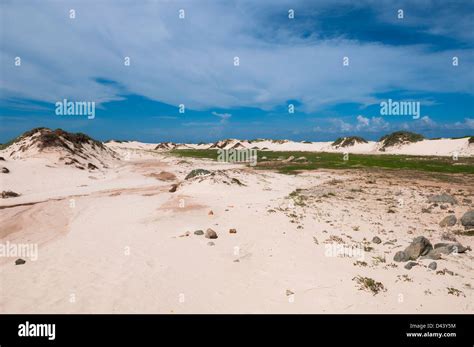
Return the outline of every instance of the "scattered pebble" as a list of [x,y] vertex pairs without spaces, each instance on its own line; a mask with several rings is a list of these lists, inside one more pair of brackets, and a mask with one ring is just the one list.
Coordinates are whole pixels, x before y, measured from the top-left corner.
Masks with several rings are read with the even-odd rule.
[[374,236],[372,240],[372,242],[376,244],[380,244],[382,241],[378,236]]
[[217,233],[213,230],[209,228],[206,230],[205,237],[206,238],[212,239],[216,239],[218,238]]
[[20,258],[15,261],[15,265],[22,265],[26,263],[26,261]]
[[418,265],[418,263],[414,262],[408,262],[404,267],[405,269],[410,270],[413,268],[411,267]]
[[440,227],[449,227],[453,226],[457,223],[457,219],[455,215],[448,215],[439,223]]

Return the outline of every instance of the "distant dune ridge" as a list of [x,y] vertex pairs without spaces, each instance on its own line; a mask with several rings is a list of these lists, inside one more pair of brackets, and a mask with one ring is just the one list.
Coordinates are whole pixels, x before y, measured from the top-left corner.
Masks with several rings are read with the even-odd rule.
[[334,141],[318,142],[265,139],[246,140],[232,139],[226,139],[210,143],[189,144],[169,142],[153,143],[144,143],[137,141],[120,141],[112,140],[102,143],[82,133],[70,133],[60,129],[53,130],[46,128],[36,128],[25,133],[1,147],[7,152],[7,156],[24,158],[42,156],[48,156],[55,161],[80,168],[93,167],[104,167],[109,160],[118,159],[118,155],[114,149],[132,148],[161,151],[166,151],[178,149],[249,149],[279,151],[345,152],[363,154],[403,154],[407,155],[474,156],[474,137],[429,139],[419,134],[403,131],[399,131],[383,136],[377,141],[370,141],[358,136],[341,137]]
[[403,131],[398,131],[381,137],[378,141],[370,141],[358,136],[341,137],[333,142],[329,141],[325,142],[314,142],[304,141],[298,142],[287,140],[261,139],[250,140],[228,139],[217,141],[213,143],[187,144],[173,144],[171,146],[169,142],[154,145],[156,150],[187,149],[251,149],[277,151],[303,151],[326,152],[343,152],[363,154],[403,154],[407,155],[462,156],[474,156],[474,142],[473,137],[455,138],[428,139],[419,134]]

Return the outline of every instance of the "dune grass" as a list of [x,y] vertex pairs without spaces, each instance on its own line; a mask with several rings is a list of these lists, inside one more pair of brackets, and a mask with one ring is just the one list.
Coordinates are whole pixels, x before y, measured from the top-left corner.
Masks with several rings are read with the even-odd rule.
[[[340,153],[289,151],[258,151],[257,156],[258,156],[256,169],[269,169],[276,170],[283,173],[296,173],[301,170],[332,169],[346,169],[373,168],[397,170],[410,170],[439,173],[455,173],[474,174],[474,158],[460,157],[456,161],[449,157],[425,156],[391,155],[386,155],[348,154],[348,160],[344,160],[344,155]],[[169,153],[176,156],[217,160],[217,150],[211,149],[198,150],[190,149],[184,150],[174,150]],[[306,162],[291,162],[285,163],[281,161],[292,156],[295,158],[306,157]]]

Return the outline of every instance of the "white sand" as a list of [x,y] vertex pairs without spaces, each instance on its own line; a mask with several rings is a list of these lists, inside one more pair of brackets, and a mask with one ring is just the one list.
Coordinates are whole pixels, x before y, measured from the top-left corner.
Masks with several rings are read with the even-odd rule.
[[[424,260],[411,270],[405,270],[402,262],[395,268],[390,267],[395,252],[406,247],[413,237],[424,234],[433,243],[440,241],[443,230],[437,224],[448,212],[437,207],[432,213],[421,213],[428,195],[449,190],[460,200],[473,197],[472,179],[459,183],[443,183],[410,177],[396,177],[383,173],[371,173],[366,178],[357,173],[325,171],[310,172],[296,176],[253,170],[242,166],[189,159],[185,161],[152,151],[153,144],[109,144],[124,160],[107,159],[108,168],[89,171],[52,163],[50,158],[8,159],[0,164],[9,168],[11,173],[1,175],[2,190],[11,190],[21,193],[20,197],[0,200],[0,207],[38,202],[32,205],[0,209],[0,242],[39,244],[39,259],[15,266],[15,258],[0,258],[0,313],[113,313],[117,312],[178,313],[278,313],[473,313],[473,252],[449,256],[437,261],[439,270],[446,268],[454,272],[454,276],[437,274],[423,266],[432,261]],[[363,253],[367,267],[356,266],[354,257],[327,257],[325,242],[336,235],[347,245],[355,245],[376,235],[385,241],[397,239],[392,245],[366,243],[374,249]],[[382,283],[387,290],[376,295],[359,289],[353,278],[358,275],[370,277]],[[308,188],[319,201],[307,206],[292,205],[288,195],[297,188]],[[221,171],[212,179],[183,180],[194,167]],[[218,233],[218,239],[210,240],[193,234],[194,230],[212,228]],[[462,140],[441,140],[447,148],[435,149],[444,153],[464,145]],[[459,217],[473,205],[467,202],[449,208]],[[177,178],[166,182],[152,176],[163,171],[173,173]],[[428,142],[416,144],[415,153],[433,151]],[[455,236],[463,245],[474,247],[471,236]],[[459,289],[463,296],[448,295],[448,287]],[[304,148],[304,144],[289,143],[287,150]],[[226,184],[230,178],[236,178],[246,185]],[[172,183],[181,183],[175,193],[168,192]],[[373,257],[386,257],[386,262],[376,265]],[[238,230],[236,234],[229,234],[230,227]],[[388,208],[394,208],[397,213],[387,213]],[[408,275],[411,281],[404,281],[402,275]]]
[[[252,148],[256,147],[260,150],[283,151],[301,151],[350,153],[367,154],[393,154],[416,155],[427,156],[431,155],[440,156],[452,156],[456,153],[459,157],[468,156],[474,156],[474,144],[468,145],[469,138],[462,138],[460,139],[449,139],[423,140],[418,142],[389,147],[384,151],[380,151],[381,143],[372,141],[365,143],[358,143],[352,146],[342,147],[338,147],[332,146],[333,141],[327,142],[316,142],[308,143],[285,140],[281,143],[269,140],[265,140],[256,142],[250,142],[243,140],[232,139],[218,142],[219,146],[226,145],[222,148],[229,149],[237,144],[241,144],[245,148]],[[179,145],[175,148],[186,148],[205,149],[210,148],[213,143],[197,145],[193,144]]]

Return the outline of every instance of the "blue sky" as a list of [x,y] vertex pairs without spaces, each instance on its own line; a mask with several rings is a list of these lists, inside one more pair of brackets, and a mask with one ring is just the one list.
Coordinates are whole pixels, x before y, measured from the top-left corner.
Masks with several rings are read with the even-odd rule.
[[[474,1],[384,1],[362,0],[357,2],[342,0],[298,1],[268,0],[258,1],[165,1],[91,0],[82,1],[5,1],[1,2],[0,142],[4,142],[34,127],[42,126],[86,133],[101,140],[114,138],[147,141],[205,142],[225,138],[284,138],[296,140],[330,140],[347,135],[357,135],[372,139],[396,130],[411,130],[432,137],[474,135]],[[65,98],[71,101],[95,101],[96,117],[90,120],[85,116],[60,116],[55,114],[55,103]],[[388,100],[421,102],[421,117],[415,120],[410,116],[381,116],[379,102]],[[295,10],[295,19],[288,19],[288,9]],[[295,104],[295,114],[288,113],[288,104]],[[186,113],[179,113],[178,104],[185,104]],[[185,9],[185,19],[179,19],[179,9]],[[21,57],[21,66],[15,66],[15,57]],[[130,57],[130,66],[124,66],[124,57]],[[349,66],[343,66],[343,57],[349,57]],[[458,57],[459,66],[452,66],[453,57]],[[70,9],[75,9],[76,18],[70,19]],[[403,19],[398,18],[398,9],[403,9]],[[233,66],[236,55],[241,64]]]

